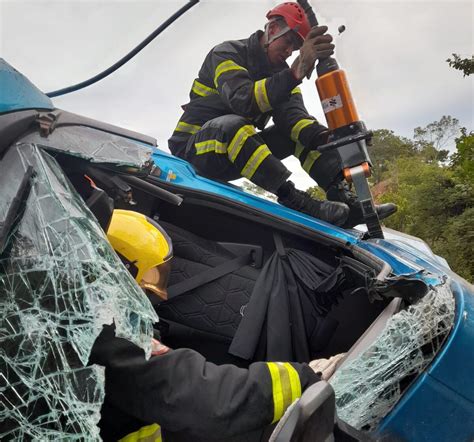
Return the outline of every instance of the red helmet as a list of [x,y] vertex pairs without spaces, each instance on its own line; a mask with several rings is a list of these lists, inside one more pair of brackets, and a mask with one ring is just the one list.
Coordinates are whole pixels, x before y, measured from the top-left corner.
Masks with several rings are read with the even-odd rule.
[[267,19],[282,17],[290,29],[298,35],[303,40],[305,39],[311,28],[307,17],[302,7],[297,2],[286,2],[277,6],[268,12],[266,16]]

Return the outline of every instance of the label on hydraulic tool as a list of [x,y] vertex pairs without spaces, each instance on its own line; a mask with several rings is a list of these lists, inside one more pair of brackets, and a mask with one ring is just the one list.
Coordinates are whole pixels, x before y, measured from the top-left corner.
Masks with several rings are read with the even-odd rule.
[[338,93],[338,95],[325,99],[321,101],[324,113],[326,114],[330,112],[343,107],[341,96]]

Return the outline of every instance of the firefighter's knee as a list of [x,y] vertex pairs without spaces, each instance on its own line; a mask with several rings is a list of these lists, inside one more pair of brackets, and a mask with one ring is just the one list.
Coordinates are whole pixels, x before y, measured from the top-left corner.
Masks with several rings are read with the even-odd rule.
[[203,125],[202,130],[209,128],[216,129],[224,133],[229,137],[232,137],[241,127],[253,124],[249,120],[244,117],[238,115],[232,114],[227,115],[221,116],[208,121]]

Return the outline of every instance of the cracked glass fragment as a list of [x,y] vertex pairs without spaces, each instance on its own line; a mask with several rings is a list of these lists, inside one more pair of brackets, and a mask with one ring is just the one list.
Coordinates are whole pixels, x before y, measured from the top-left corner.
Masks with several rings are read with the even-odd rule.
[[366,350],[340,367],[330,381],[336,393],[336,404],[338,416],[343,420],[359,430],[370,431],[374,430],[382,419],[388,414],[398,401],[409,383],[418,375],[423,372],[439,351],[454,322],[455,300],[447,282],[442,285],[434,287],[416,303],[393,315],[382,332]]
[[[6,155],[15,156],[24,169],[31,165],[35,174],[32,180],[32,186],[19,221],[11,233],[0,262],[0,440],[100,440],[97,425],[104,396],[104,372],[101,366],[87,366],[91,349],[104,324],[116,323],[116,336],[125,338],[142,347],[149,358],[153,323],[158,319],[149,301],[117,257],[91,212],[69,184],[55,160],[38,146],[31,144],[18,144],[10,148]],[[8,185],[0,175],[0,186]]]
[[36,132],[31,133],[22,138],[21,143],[30,143],[45,147],[51,150],[68,153],[66,154],[79,157],[94,163],[110,163],[123,166],[131,166],[141,168],[151,160],[152,149],[145,145],[137,141],[129,140],[123,137],[84,126],[67,126],[57,128],[47,137],[42,137]]

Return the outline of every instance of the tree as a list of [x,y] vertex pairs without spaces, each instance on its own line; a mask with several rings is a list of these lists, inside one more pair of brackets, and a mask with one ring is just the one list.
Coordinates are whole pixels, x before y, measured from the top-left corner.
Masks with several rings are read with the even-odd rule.
[[395,135],[393,131],[385,129],[374,130],[371,146],[368,147],[368,151],[373,165],[372,172],[372,178],[375,183],[379,183],[384,179],[384,175],[387,171],[390,163],[401,157],[410,157],[417,153],[413,142],[406,138]]
[[474,253],[474,207],[470,207],[459,216],[449,220],[444,231],[445,244],[439,246],[440,252],[450,265],[454,271],[469,281],[474,281],[474,267],[472,263],[472,257]]
[[448,159],[449,151],[442,148],[448,147],[450,143],[453,143],[455,139],[460,133],[459,120],[450,116],[442,116],[440,120],[429,124],[425,127],[418,127],[414,129],[414,136],[415,146],[419,154],[428,162],[444,162]]
[[451,166],[460,180],[469,183],[474,183],[474,132],[472,131],[468,133],[466,128],[461,128],[461,135],[456,140],[456,151],[451,158]]
[[455,69],[463,72],[463,77],[468,76],[474,73],[474,56],[471,56],[471,58],[461,58],[458,54],[452,53],[453,59],[449,58],[446,60],[450,66]]
[[379,202],[395,202],[398,206],[398,212],[385,221],[386,226],[421,238],[426,241],[435,253],[444,257],[456,273],[471,281],[474,277],[474,228],[474,184],[473,175],[474,137],[463,128],[461,136],[456,139],[456,152],[449,167],[437,162],[429,162],[422,154],[411,157],[400,158],[390,164],[386,175],[391,183],[387,191],[379,197]]

